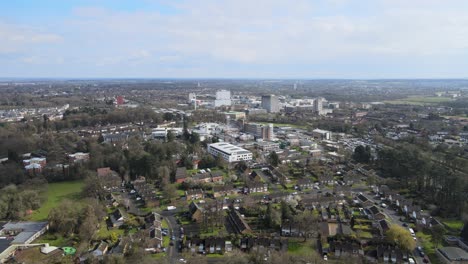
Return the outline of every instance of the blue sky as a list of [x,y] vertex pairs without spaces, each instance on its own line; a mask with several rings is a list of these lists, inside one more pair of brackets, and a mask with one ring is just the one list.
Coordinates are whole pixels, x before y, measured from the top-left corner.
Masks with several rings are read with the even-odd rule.
[[0,77],[94,77],[189,78],[432,78],[468,78],[468,0],[283,0],[66,0],[16,0],[0,2]]

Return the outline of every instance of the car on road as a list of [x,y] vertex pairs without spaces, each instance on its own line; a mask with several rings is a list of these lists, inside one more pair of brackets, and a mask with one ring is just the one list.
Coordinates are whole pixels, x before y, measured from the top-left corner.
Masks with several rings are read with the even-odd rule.
[[404,227],[408,227],[408,224],[407,223],[403,223],[402,226]]
[[419,254],[421,257],[425,257],[425,255],[424,251],[420,251]]
[[171,240],[175,240],[175,236],[173,234],[170,239]]
[[187,263],[188,262],[184,259],[182,258],[178,260],[180,261],[179,262],[183,263]]
[[328,261],[328,259],[327,255],[324,255],[323,258],[324,261]]
[[411,264],[415,264],[416,263],[414,259],[410,257],[409,259],[408,257],[408,263]]

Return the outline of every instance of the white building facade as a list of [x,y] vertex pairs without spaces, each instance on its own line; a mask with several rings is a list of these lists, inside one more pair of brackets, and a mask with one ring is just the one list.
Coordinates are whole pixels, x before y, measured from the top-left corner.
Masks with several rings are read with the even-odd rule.
[[249,151],[240,147],[228,143],[222,142],[218,143],[209,144],[208,147],[208,153],[216,157],[220,156],[226,161],[230,163],[232,162],[245,161],[252,160],[253,157],[252,152]]

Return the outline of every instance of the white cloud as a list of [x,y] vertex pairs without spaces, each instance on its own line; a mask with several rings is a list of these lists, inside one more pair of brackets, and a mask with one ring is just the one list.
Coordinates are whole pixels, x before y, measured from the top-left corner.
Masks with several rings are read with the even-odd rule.
[[55,44],[59,43],[63,41],[63,39],[60,35],[46,32],[37,28],[3,23],[0,20],[0,53],[10,53],[17,52],[28,51],[32,45],[41,44]]
[[[55,28],[55,32],[11,25],[0,24],[0,36],[6,43],[0,43],[0,53],[18,51],[27,53],[23,58],[31,58],[44,51],[54,57],[60,57],[64,65],[94,65],[101,69],[118,66],[123,70],[128,65],[141,69],[141,74],[152,74],[144,71],[151,65],[168,74],[186,74],[195,73],[207,76],[214,72],[223,76],[223,70],[220,65],[225,66],[225,75],[229,75],[233,68],[241,66],[254,66],[260,73],[263,66],[276,67],[273,71],[280,71],[282,66],[287,73],[289,65],[301,65],[303,74],[322,72],[339,72],[339,70],[315,68],[319,65],[335,65],[338,69],[344,64],[352,65],[364,60],[373,71],[373,61],[381,66],[388,62],[405,65],[407,61],[423,59],[435,68],[440,56],[468,62],[468,2],[452,0],[445,1],[429,0],[376,0],[368,1],[336,0],[309,1],[263,0],[254,1],[248,0],[184,0],[180,1],[166,1],[176,12],[166,13],[155,10],[142,10],[125,12],[95,7],[77,7],[70,18],[62,22],[62,27]],[[250,69],[236,72],[254,74]],[[57,45],[55,50],[46,47],[50,44]],[[353,73],[360,70],[350,66]],[[365,76],[366,67],[360,69]],[[29,55],[28,47],[34,47]],[[186,68],[180,69],[182,63]]]

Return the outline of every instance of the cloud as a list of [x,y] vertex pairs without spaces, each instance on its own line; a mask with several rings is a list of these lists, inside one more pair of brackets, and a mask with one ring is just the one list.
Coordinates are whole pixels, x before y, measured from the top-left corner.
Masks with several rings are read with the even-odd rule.
[[[0,52],[24,52],[23,58],[33,58],[44,53],[56,58],[61,57],[63,63],[85,72],[108,74],[106,67],[121,71],[115,75],[125,74],[126,66],[132,66],[136,73],[149,77],[155,70],[176,77],[188,77],[176,74],[210,76],[214,74],[220,76],[245,75],[252,78],[258,73],[273,76],[301,76],[318,73],[336,73],[338,77],[346,76],[347,72],[366,74],[375,71],[378,64],[382,75],[408,74],[407,69],[395,71],[384,67],[388,63],[392,69],[423,61],[429,75],[437,71],[437,65],[441,57],[453,60],[462,65],[464,60],[468,61],[468,4],[463,1],[410,0],[388,0],[356,1],[350,0],[298,0],[293,2],[284,0],[224,0],[181,0],[161,2],[176,12],[165,12],[161,9],[141,9],[134,11],[117,11],[110,8],[97,7],[76,7],[68,19],[59,21],[61,25],[50,30],[0,23],[0,36],[8,41],[0,44]],[[410,69],[413,74],[420,73],[415,69]],[[462,70],[456,69],[454,73],[459,74]]]
[[5,23],[0,21],[0,53],[12,53],[22,51],[27,51],[32,45],[43,44],[56,44],[62,42],[63,38],[57,34],[46,32],[42,30],[32,27],[10,24]]

